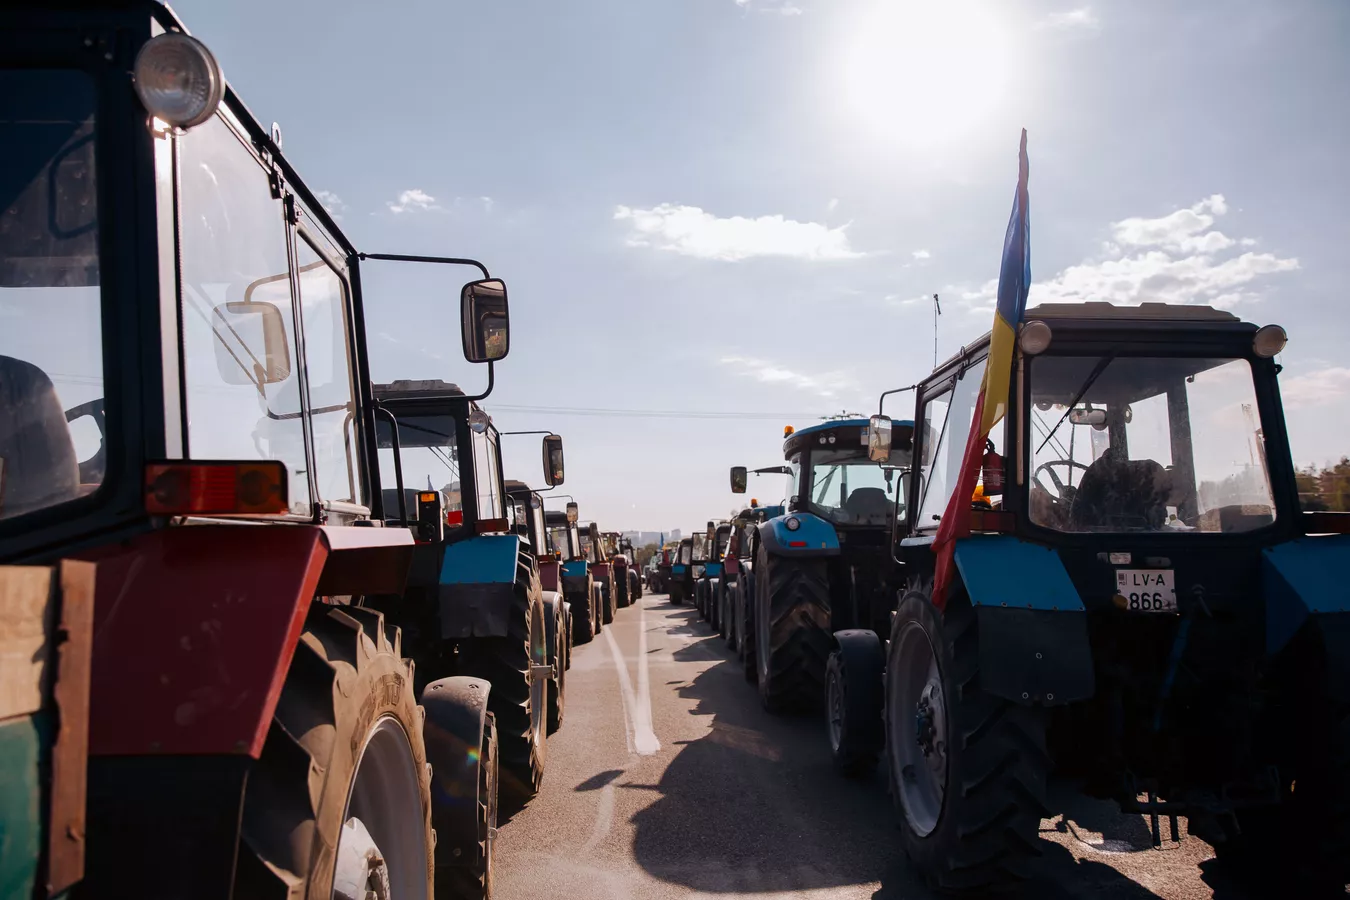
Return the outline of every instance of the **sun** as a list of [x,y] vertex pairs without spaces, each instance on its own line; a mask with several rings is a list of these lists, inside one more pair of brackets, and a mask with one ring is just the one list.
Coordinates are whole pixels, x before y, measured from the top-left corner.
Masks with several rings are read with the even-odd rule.
[[840,68],[845,107],[864,128],[891,142],[926,149],[960,140],[990,121],[1005,99],[1014,35],[996,13],[993,0],[879,0],[858,16],[844,45]]

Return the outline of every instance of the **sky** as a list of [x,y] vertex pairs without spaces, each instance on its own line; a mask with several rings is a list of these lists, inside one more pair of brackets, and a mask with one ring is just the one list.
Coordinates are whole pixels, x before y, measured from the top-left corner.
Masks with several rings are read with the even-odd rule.
[[[568,492],[603,529],[691,530],[739,505],[728,486],[727,467],[781,463],[782,429],[845,411],[870,415],[882,390],[916,382],[934,365],[933,293],[941,295],[936,354],[944,358],[988,329],[1021,127],[1029,131],[1033,283],[1030,301],[1204,302],[1289,331],[1281,381],[1296,462],[1324,462],[1350,452],[1347,284],[1350,280],[1350,182],[1343,169],[1350,152],[1350,6],[1340,2],[987,0],[549,0],[354,3],[185,0],[174,9],[214,51],[231,83],[260,121],[280,123],[287,155],[362,251],[477,257],[508,283],[512,324],[510,356],[496,367],[496,389],[483,405],[502,431],[549,429],[565,436]],[[487,372],[461,359],[457,292],[470,270],[372,262],[362,272],[374,380],[436,377],[481,390]],[[504,437],[506,476],[542,483],[538,436]],[[750,486],[767,503],[783,493],[777,477]],[[887,413],[908,416],[903,400],[889,401]]]

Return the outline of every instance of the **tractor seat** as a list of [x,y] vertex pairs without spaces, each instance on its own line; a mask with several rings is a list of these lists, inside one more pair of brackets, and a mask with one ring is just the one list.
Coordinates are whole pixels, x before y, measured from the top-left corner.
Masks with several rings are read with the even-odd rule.
[[42,370],[28,362],[0,355],[0,456],[4,469],[0,479],[0,518],[9,518],[76,498],[80,493],[79,467],[73,442],[62,405],[51,380]]
[[1087,469],[1073,498],[1070,514],[1071,527],[1077,531],[1097,530],[1108,528],[1127,530],[1158,530],[1166,522],[1168,497],[1170,492],[1170,475],[1162,465],[1151,459],[1135,460],[1119,460],[1108,454],[1098,459]]
[[845,501],[843,508],[854,522],[884,521],[890,514],[894,504],[881,487],[861,487],[853,490]]

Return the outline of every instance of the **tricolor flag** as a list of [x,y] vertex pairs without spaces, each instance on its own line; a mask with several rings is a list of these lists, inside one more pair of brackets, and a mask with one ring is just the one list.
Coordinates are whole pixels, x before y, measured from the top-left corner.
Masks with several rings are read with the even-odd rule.
[[939,609],[945,608],[947,591],[955,577],[954,549],[956,540],[969,536],[973,495],[988,434],[1005,415],[1017,328],[1023,318],[1031,279],[1030,256],[1027,136],[1024,128],[1021,135],[1019,155],[1019,176],[1011,215],[1005,238],[990,349],[983,380],[976,402],[956,487],[948,502],[932,547],[937,559],[932,600]]

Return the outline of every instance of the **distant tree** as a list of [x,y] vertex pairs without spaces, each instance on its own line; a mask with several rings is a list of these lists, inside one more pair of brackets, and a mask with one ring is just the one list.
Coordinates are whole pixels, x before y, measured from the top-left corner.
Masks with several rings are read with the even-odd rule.
[[1320,468],[1312,464],[1296,472],[1296,482],[1302,508],[1309,511],[1350,511],[1350,457],[1342,456],[1339,462]]
[[656,554],[659,548],[656,543],[649,543],[635,550],[636,559],[636,563],[639,568],[645,567],[653,556]]

